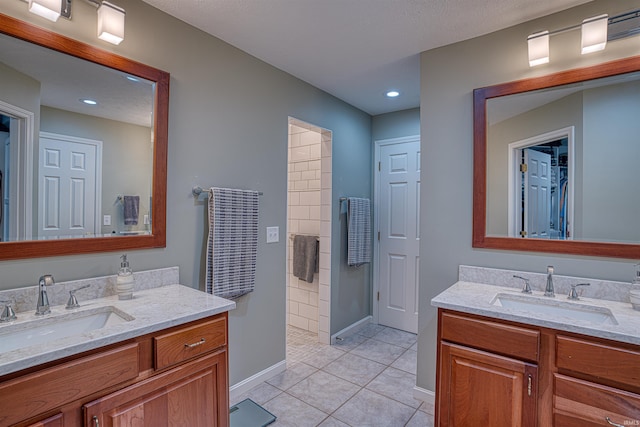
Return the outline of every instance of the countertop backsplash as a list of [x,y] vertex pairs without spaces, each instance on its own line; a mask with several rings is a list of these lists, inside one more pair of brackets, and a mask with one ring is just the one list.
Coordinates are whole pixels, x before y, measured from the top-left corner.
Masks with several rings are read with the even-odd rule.
[[[51,306],[66,305],[70,291],[89,284],[89,287],[77,291],[76,296],[80,302],[110,296],[116,294],[116,275],[106,276],[63,282],[57,282],[52,286],[47,287],[47,294]],[[134,272],[135,284],[134,292],[174,284],[179,284],[179,266]],[[7,300],[12,302],[13,309],[18,313],[35,309],[38,296],[38,288],[37,284],[33,286],[0,291],[0,300]],[[37,283],[39,276],[33,281]]]
[[[459,281],[493,285],[514,288],[523,288],[523,281],[512,276],[518,275],[529,279],[533,291],[544,291],[547,279],[546,266],[542,266],[541,272],[530,272],[472,266],[459,265]],[[553,278],[554,287],[556,295],[569,295],[570,284],[590,283],[590,286],[581,287],[579,291],[580,295],[590,298],[629,303],[629,292],[631,288],[631,282],[622,282],[594,279],[582,277],[566,276],[554,273]]]

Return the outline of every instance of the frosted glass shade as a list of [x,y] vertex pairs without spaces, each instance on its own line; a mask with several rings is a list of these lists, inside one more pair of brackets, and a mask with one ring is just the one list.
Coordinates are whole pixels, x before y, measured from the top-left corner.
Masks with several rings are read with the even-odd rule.
[[62,7],[62,0],[29,0],[28,7],[30,12],[49,20],[53,22],[56,22],[60,16]]
[[123,41],[124,35],[125,10],[105,1],[104,0],[98,9],[98,37],[103,40],[116,45]]
[[528,37],[528,49],[529,63],[531,67],[547,63],[549,62],[549,31],[545,31],[533,34]]
[[607,42],[608,20],[608,14],[601,15],[584,20],[582,24],[582,36],[581,40],[582,54],[585,54],[602,50],[605,48]]

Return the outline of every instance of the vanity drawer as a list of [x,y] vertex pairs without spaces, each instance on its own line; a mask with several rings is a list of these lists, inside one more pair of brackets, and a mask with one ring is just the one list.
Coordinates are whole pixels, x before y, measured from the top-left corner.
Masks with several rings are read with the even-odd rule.
[[630,386],[632,391],[640,391],[640,352],[613,345],[598,343],[570,337],[558,335],[556,339],[556,365],[560,371],[569,371],[588,375],[597,379],[612,381],[619,384]]
[[440,322],[441,339],[452,342],[528,361],[538,361],[540,332],[526,328],[500,323],[489,319],[485,320],[447,312],[442,312]]
[[607,422],[606,418],[619,425],[640,425],[640,395],[601,385],[569,377],[559,374],[554,374],[554,427],[567,427],[612,425]]
[[0,426],[12,425],[20,421],[29,419],[63,405],[108,388],[136,378],[139,373],[139,355],[137,343],[133,343],[84,357],[11,380],[0,384],[0,420]]
[[226,316],[221,316],[211,320],[188,327],[184,327],[176,331],[154,337],[154,357],[155,369],[158,370],[184,361],[221,347],[227,345],[227,320]]

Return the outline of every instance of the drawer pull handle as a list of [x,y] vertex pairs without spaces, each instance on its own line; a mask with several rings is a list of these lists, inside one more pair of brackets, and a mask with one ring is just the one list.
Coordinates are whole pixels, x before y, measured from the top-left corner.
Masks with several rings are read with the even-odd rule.
[[95,427],[99,427],[100,426],[99,422],[98,417],[94,415],[92,419],[94,422]]
[[623,425],[613,422],[608,416],[604,418],[607,422],[609,424],[616,427],[624,427]]
[[201,338],[201,340],[197,342],[190,344],[185,344],[185,347],[189,348],[193,348],[201,345],[205,343],[206,342],[204,338]]

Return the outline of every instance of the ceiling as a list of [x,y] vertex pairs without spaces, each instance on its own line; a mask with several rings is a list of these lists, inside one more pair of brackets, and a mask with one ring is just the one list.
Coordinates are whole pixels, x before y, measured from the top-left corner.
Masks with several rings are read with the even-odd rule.
[[[492,32],[588,2],[587,0],[271,0],[143,0],[147,3],[339,98],[372,115],[419,107],[419,53],[428,50]],[[386,98],[385,93],[392,89],[398,90],[402,95],[394,99]]]

